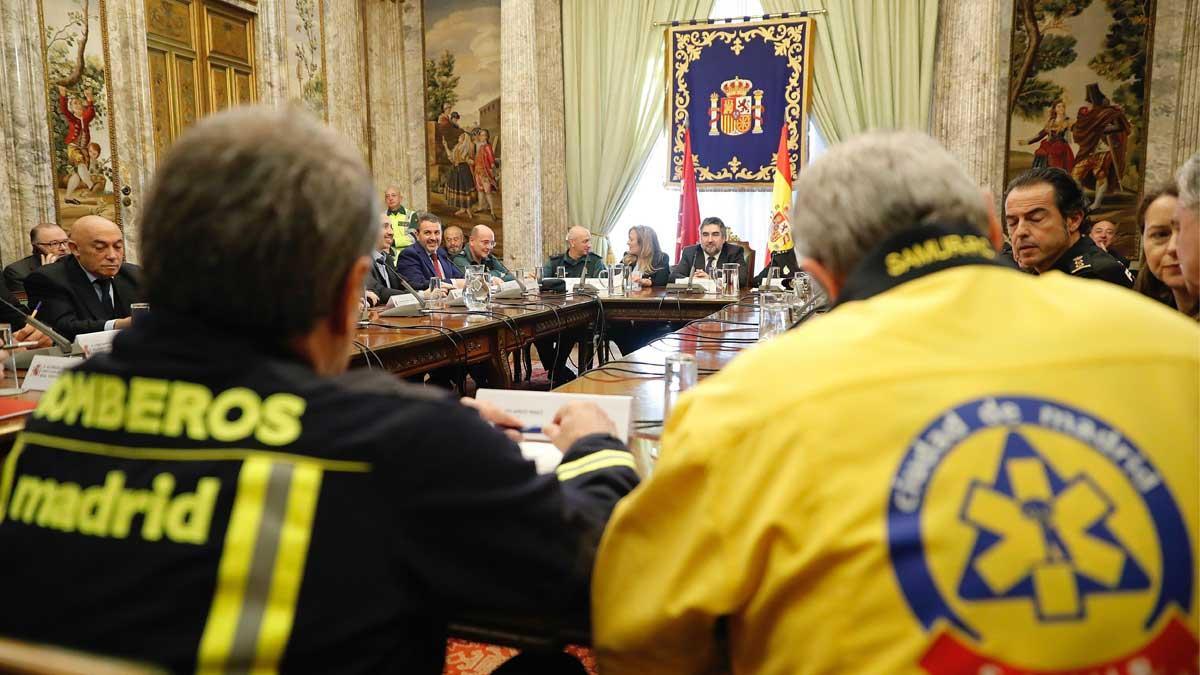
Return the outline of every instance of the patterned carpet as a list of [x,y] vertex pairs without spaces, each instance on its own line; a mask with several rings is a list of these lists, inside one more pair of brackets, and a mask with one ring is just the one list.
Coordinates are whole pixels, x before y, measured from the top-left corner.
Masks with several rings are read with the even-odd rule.
[[[453,639],[448,639],[443,675],[488,675],[510,658],[518,654],[519,649]],[[598,672],[594,657],[588,649],[575,646],[569,646],[564,650],[581,660],[590,675],[594,675]]]

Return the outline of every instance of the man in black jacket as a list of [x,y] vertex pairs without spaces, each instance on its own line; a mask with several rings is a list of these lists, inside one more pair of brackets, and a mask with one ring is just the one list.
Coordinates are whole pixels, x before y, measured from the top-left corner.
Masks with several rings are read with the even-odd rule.
[[11,292],[24,292],[24,279],[32,272],[69,254],[69,239],[65,231],[55,223],[39,223],[30,230],[30,239],[33,251],[30,255],[13,262],[4,268],[3,273],[5,284]]
[[694,273],[695,278],[713,278],[725,263],[739,263],[739,288],[747,288],[750,275],[742,248],[738,245],[727,243],[727,228],[719,217],[708,217],[703,220],[700,227],[700,243],[683,249],[679,261],[671,271],[672,280],[686,279]]
[[[124,328],[130,325],[130,304],[141,301],[140,267],[124,262],[124,236],[116,224],[100,216],[83,216],[72,227],[70,246],[71,254],[28,275],[25,283],[29,307],[40,307],[39,318],[69,340],[80,334]],[[186,263],[173,272],[182,276],[191,274]]]
[[1054,270],[1081,278],[1098,279],[1130,288],[1134,285],[1132,276],[1126,268],[1081,232],[1087,227],[1087,208],[1082,187],[1062,169],[1041,167],[1028,170],[1017,176],[1009,183],[1005,201],[1005,223],[1013,246],[1014,258],[1021,269],[1034,274],[1041,274]]
[[385,213],[382,218],[380,235],[376,243],[376,249],[373,253],[373,261],[366,283],[367,297],[374,304],[386,303],[392,296],[403,294],[407,292],[389,256],[394,240],[394,230]]
[[353,145],[328,127],[286,110],[243,106],[202,118],[175,141],[143,203],[142,242],[151,314],[117,337],[112,349],[63,374],[43,397],[3,469],[0,538],[0,554],[0,635],[156,663],[167,670],[441,674],[447,621],[471,609],[587,624],[591,557],[614,504],[638,483],[632,457],[598,406],[571,404],[543,432],[565,453],[556,472],[539,475],[506,430],[523,424],[510,416],[409,387],[389,375],[361,370],[347,373],[361,294],[379,229],[379,207],[367,168]]

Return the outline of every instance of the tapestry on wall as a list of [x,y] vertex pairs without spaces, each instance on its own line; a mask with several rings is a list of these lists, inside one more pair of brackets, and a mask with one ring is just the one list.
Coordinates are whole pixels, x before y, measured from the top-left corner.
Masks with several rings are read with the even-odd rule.
[[468,235],[471,227],[481,224],[493,228],[499,253],[502,239],[500,101],[500,0],[424,0],[426,157],[428,169],[428,209],[441,217],[445,226],[458,225]]
[[79,218],[86,215],[99,215],[120,224],[120,211],[117,207],[116,195],[120,189],[115,134],[114,108],[111,96],[107,33],[104,20],[105,5],[103,0],[40,0],[39,11],[46,89],[56,214],[58,223],[67,229]]
[[1117,239],[1111,246],[1131,260],[1137,257],[1140,244],[1135,214],[1143,187],[1146,152],[1147,109],[1154,0],[1016,0],[1015,9],[1009,99],[1009,155],[1006,181],[1032,166],[1057,167],[1069,172],[1085,187],[1092,222],[1110,221],[1117,226]]
[[772,189],[777,149],[783,126],[788,128],[788,153],[793,175],[797,174],[805,159],[806,122],[811,88],[810,46],[813,27],[812,18],[786,17],[745,23],[672,26],[665,31],[667,54],[667,122],[670,141],[668,185],[680,185],[685,126],[690,128],[698,189]]
[[304,108],[319,119],[328,121],[326,61],[324,47],[323,0],[285,0],[286,26],[286,40],[288,84],[288,98],[299,102]]

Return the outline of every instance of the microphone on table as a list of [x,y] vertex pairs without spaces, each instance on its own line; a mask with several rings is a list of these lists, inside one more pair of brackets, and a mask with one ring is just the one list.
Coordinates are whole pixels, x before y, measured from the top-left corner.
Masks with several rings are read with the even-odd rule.
[[58,348],[63,355],[70,355],[73,349],[72,342],[35,317],[30,315],[26,315],[22,309],[0,297],[0,302],[25,316],[26,321],[48,337]]
[[418,302],[421,309],[425,311],[426,305],[425,301],[419,294],[403,276],[400,276],[399,278],[405,290],[414,296]]

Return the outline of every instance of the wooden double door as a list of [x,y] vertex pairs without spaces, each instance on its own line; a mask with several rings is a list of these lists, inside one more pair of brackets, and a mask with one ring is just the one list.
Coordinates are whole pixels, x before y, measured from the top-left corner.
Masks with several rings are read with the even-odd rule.
[[220,0],[145,0],[147,40],[154,141],[157,156],[161,159],[164,151],[182,131],[200,117],[233,105],[252,103],[257,100],[255,64],[255,16]]

